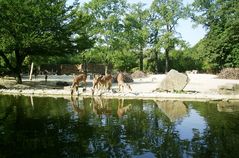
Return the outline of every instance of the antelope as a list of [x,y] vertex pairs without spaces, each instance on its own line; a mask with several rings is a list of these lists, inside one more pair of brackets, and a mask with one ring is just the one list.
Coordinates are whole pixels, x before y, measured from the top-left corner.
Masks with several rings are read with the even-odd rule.
[[132,91],[132,89],[130,85],[124,82],[124,74],[120,72],[117,76],[117,80],[119,89],[119,91],[122,91],[123,92],[125,87],[126,87],[130,90]]
[[84,72],[83,65],[81,64],[76,64],[75,66],[79,72]]
[[99,89],[100,87],[100,80],[102,79],[103,75],[94,75],[93,84],[93,89],[96,89],[94,88]]
[[93,83],[92,94],[94,94],[95,87],[97,89],[105,89],[110,90],[110,89],[112,85],[112,77],[109,73],[109,75],[106,75],[102,76],[104,75],[95,76],[94,81],[93,79]]
[[87,75],[85,74],[81,74],[79,75],[75,77],[74,77],[71,88],[71,95],[73,95],[74,90],[78,92],[78,87],[80,82],[83,82],[84,84],[85,90],[86,88],[86,86],[87,82],[86,84]]

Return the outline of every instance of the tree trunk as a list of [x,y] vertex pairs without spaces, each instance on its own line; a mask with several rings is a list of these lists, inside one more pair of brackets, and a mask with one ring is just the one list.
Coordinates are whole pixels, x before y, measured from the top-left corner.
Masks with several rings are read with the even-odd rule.
[[165,73],[167,73],[169,68],[169,51],[168,47],[165,51]]
[[155,59],[156,69],[156,73],[160,74],[158,73],[160,73],[160,69],[159,60],[158,53],[155,49]]
[[[22,68],[22,64],[25,58],[25,57],[23,54],[21,57],[20,52],[18,49],[14,51],[15,53],[16,62],[15,64],[11,64],[10,60],[7,57],[4,53],[5,52],[0,51],[0,55],[4,61],[7,67],[14,73],[17,83],[22,84],[21,72]],[[17,66],[12,66],[15,65]]]
[[16,72],[15,74],[16,80],[18,84],[22,84],[22,80],[21,73],[20,72]]
[[140,55],[139,53],[140,58],[139,56],[140,64],[140,71],[143,71],[143,62],[144,56],[143,55],[143,51],[144,50],[140,49]]
[[20,50],[16,49],[15,51],[16,61],[16,65],[15,70],[16,80],[18,84],[22,84],[22,79],[21,75],[22,69],[22,65],[24,58],[22,55],[21,57]]

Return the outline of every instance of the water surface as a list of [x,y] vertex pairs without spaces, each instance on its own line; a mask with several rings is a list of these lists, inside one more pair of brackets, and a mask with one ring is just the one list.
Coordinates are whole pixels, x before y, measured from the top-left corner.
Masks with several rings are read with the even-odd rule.
[[165,101],[114,99],[90,98],[71,98],[71,99],[43,97],[5,96],[0,96],[0,158],[15,157],[19,158],[24,157],[85,157],[168,157],[176,158],[179,157],[227,157],[229,158],[238,157],[239,135],[239,103],[234,103],[230,104],[221,102],[210,103],[202,102]]

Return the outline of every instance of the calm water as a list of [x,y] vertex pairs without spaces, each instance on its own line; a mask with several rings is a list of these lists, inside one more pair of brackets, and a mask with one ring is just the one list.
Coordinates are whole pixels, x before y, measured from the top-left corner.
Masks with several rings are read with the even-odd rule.
[[0,158],[14,157],[18,158],[35,157],[120,157],[170,157],[174,158],[181,157],[218,157],[227,158],[239,157],[239,103],[232,104],[220,102],[216,103],[194,102],[168,101],[120,100],[109,100],[97,98],[74,98],[70,99],[58,98],[46,98],[15,96],[0,96]]

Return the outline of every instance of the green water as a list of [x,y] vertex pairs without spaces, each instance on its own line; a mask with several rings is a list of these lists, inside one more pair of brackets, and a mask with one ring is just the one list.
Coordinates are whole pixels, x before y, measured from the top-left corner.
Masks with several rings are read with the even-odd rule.
[[58,157],[150,157],[170,157],[174,158],[181,157],[195,157],[204,158],[217,157],[227,158],[239,157],[238,153],[239,141],[239,103],[232,104],[220,102],[216,103],[194,102],[171,101],[133,100],[90,98],[74,98],[70,99],[58,98],[49,98],[13,96],[0,96],[0,158],[15,157],[13,158]]

